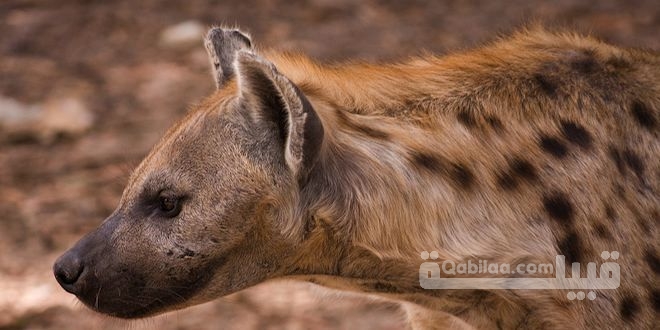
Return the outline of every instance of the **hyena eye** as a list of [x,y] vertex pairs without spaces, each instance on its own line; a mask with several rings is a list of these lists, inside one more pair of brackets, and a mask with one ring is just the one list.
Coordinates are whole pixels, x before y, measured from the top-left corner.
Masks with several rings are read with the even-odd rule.
[[180,198],[174,196],[164,195],[159,196],[159,210],[166,216],[171,218],[176,216],[181,212]]

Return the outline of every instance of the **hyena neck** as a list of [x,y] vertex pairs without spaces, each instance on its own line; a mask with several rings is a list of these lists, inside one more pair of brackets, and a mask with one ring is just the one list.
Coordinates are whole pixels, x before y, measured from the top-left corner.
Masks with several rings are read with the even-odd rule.
[[419,147],[413,141],[421,141],[422,130],[406,124],[394,123],[391,118],[362,116],[322,107],[320,111],[327,134],[321,156],[301,192],[299,210],[305,224],[303,239],[285,273],[326,286],[346,290],[375,293],[420,294],[418,271],[421,263],[420,251],[442,250],[442,229],[451,219],[442,218],[446,207],[453,207],[451,183],[446,180],[431,179],[414,167],[409,150]]
[[[308,215],[308,223],[312,217],[342,238],[345,247],[355,247],[368,251],[379,258],[418,259],[420,251],[437,248],[442,241],[439,237],[443,224],[452,219],[443,219],[446,208],[454,207],[455,194],[448,179],[430,177],[425,169],[415,168],[416,158],[424,157],[410,150],[426,150],[418,141],[425,141],[424,135],[429,133],[411,124],[401,122],[389,117],[356,115],[336,108],[317,106],[327,132],[321,156],[300,195],[300,213]],[[453,171],[451,163],[441,164],[439,159],[437,164],[426,164],[430,166],[449,167],[448,171]]]

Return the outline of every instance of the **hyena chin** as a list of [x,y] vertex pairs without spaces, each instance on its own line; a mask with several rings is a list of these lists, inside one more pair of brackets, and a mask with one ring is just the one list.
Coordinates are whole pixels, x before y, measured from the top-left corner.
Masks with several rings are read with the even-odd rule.
[[[169,131],[132,174],[116,210],[94,231],[88,234],[54,263],[54,275],[61,286],[95,311],[122,318],[138,318],[195,305],[276,278],[297,279],[332,288],[363,293],[402,303],[414,327],[511,328],[651,328],[657,322],[660,294],[657,277],[660,270],[658,223],[660,216],[660,57],[657,53],[618,48],[587,37],[532,28],[472,51],[443,57],[427,56],[389,65],[356,63],[326,66],[301,55],[256,51],[246,33],[213,27],[205,40],[218,89]],[[601,251],[617,251],[622,276],[618,290],[596,290],[597,299],[568,300],[566,290],[422,289],[420,279],[421,251],[433,251],[434,261],[547,264],[564,254],[569,271],[572,263],[601,262]],[[545,274],[479,274],[493,277],[552,276]]]

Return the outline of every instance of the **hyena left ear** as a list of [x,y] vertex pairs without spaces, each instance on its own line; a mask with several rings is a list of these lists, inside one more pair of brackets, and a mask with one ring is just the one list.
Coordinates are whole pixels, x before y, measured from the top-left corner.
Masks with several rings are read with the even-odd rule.
[[257,124],[267,124],[263,127],[276,130],[274,136],[279,148],[283,151],[286,164],[297,178],[299,183],[303,183],[318,158],[324,137],[324,130],[320,119],[308,100],[298,87],[278,71],[273,64],[255,54],[241,51],[237,56],[238,84],[241,101],[247,104],[252,117]]
[[234,65],[236,54],[240,51],[253,52],[251,40],[248,35],[240,31],[215,27],[209,30],[204,40],[204,43],[211,61],[213,74],[217,88],[221,88],[226,82],[234,76]]

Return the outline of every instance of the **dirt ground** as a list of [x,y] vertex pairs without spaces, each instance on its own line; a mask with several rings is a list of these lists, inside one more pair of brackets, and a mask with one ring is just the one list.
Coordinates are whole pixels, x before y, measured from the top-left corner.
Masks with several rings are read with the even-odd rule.
[[215,24],[236,25],[248,30],[260,46],[300,50],[325,61],[352,58],[383,60],[417,54],[422,50],[444,53],[472,47],[535,20],[554,26],[566,26],[623,46],[660,49],[660,5],[657,0],[547,1],[511,0],[500,3],[490,0],[443,1],[255,0],[227,1],[183,1],[3,0],[0,7],[0,329],[280,329],[397,329],[405,327],[398,307],[380,304],[357,296],[344,297],[304,283],[277,283],[262,285],[207,304],[152,319],[128,323],[94,315],[59,288],[50,271],[53,260],[83,234],[98,225],[115,207],[128,175],[168,126],[214,88],[203,46],[194,28],[193,38],[168,39],[168,28],[205,27]]

